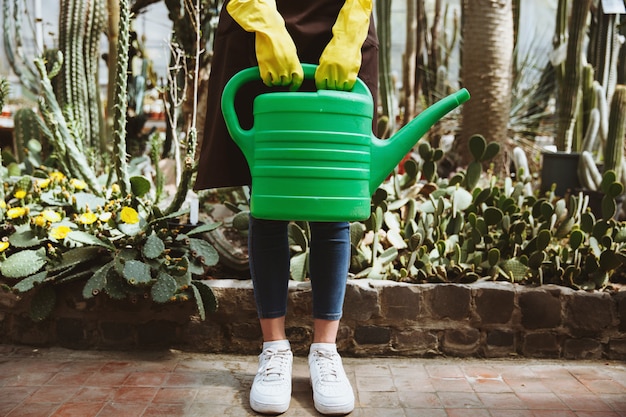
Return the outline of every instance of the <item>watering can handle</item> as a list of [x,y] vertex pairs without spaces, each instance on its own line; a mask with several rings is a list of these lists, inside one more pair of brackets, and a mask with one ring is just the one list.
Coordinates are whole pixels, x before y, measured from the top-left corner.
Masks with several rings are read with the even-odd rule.
[[[245,152],[246,147],[253,143],[252,140],[254,136],[253,128],[249,130],[243,129],[240,124],[235,109],[235,96],[240,87],[247,83],[254,81],[261,80],[258,66],[245,69],[234,75],[227,83],[222,94],[221,105],[223,115],[230,135]],[[371,96],[371,92],[365,83],[358,77],[351,92]],[[302,64],[305,79],[313,79],[318,65],[310,64]]]

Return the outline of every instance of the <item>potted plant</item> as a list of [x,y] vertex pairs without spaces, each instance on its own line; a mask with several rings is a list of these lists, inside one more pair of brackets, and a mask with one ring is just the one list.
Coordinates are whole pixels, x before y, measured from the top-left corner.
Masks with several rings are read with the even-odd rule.
[[[586,32],[587,22],[592,0],[585,0],[572,9],[569,25],[564,24],[567,14],[566,1],[560,1],[557,16],[557,30],[562,32],[555,39],[564,39],[566,32],[565,27],[567,26],[567,44],[566,54],[559,64],[555,66],[558,87],[557,96],[558,129],[555,140],[556,152],[550,152],[546,151],[542,153],[541,191],[546,192],[554,187],[554,193],[559,196],[564,196],[568,191],[581,187],[576,173],[580,157],[581,139],[576,127],[581,119],[582,107],[583,54],[584,36]],[[563,50],[562,45],[556,44],[555,49],[555,59],[558,59],[558,52]]]

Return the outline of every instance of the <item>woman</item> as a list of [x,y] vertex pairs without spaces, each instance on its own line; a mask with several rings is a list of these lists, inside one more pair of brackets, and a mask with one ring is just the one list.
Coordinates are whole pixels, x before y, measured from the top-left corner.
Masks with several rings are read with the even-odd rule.
[[[209,86],[209,101],[196,185],[196,189],[251,185],[250,171],[243,154],[228,134],[220,108],[221,95],[226,82],[242,69],[258,65],[262,82],[247,84],[236,97],[235,105],[241,126],[245,129],[253,127],[252,102],[256,95],[270,91],[325,89],[350,90],[358,76],[369,86],[373,97],[377,97],[378,57],[378,43],[371,15],[373,0],[226,0],[221,13],[215,39]],[[289,275],[288,222],[250,218],[249,245],[250,267],[258,313],[264,341],[257,374],[254,379],[250,393],[250,405],[255,411],[263,413],[282,413],[288,409],[291,395],[291,367],[293,358],[285,332],[285,321]],[[311,222],[310,270],[313,298],[314,335],[308,358],[316,410],[324,414],[347,414],[354,409],[354,394],[345,373],[335,344],[341,316],[350,258],[349,224],[345,222]],[[315,74],[315,84],[303,79],[301,63],[319,64]],[[373,127],[377,123],[373,114]]]

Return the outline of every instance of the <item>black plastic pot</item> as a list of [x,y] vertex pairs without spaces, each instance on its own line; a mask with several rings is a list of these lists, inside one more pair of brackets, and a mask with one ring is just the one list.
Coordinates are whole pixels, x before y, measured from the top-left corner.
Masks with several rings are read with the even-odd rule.
[[542,159],[541,182],[541,192],[544,193],[550,190],[553,184],[556,184],[555,194],[559,196],[564,196],[572,191],[581,188],[578,175],[578,166],[580,158],[580,153],[554,152],[542,152]]

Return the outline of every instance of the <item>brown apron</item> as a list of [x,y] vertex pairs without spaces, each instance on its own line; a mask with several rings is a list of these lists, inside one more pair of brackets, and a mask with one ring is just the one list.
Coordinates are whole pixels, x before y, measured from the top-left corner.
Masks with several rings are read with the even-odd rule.
[[[257,65],[254,43],[254,34],[244,31],[232,18],[226,10],[226,1],[222,8],[214,42],[214,50],[208,87],[208,97],[206,121],[203,140],[199,158],[199,168],[194,188],[198,190],[251,184],[249,167],[242,153],[228,133],[221,110],[220,102],[224,86],[231,77],[243,69]],[[332,26],[344,2],[340,0],[277,0],[277,7],[285,21],[287,29],[296,45],[301,63],[318,64],[321,53],[332,37]],[[370,89],[376,106],[378,75],[378,42],[372,18],[367,39],[362,48],[362,63],[359,76]],[[241,126],[246,130],[253,126],[252,106],[254,97],[267,91],[280,91],[276,88],[269,89],[260,82],[250,83],[241,88],[235,99],[235,105]],[[301,91],[314,90],[314,82],[306,80]],[[374,114],[373,126],[376,126],[376,114]]]

